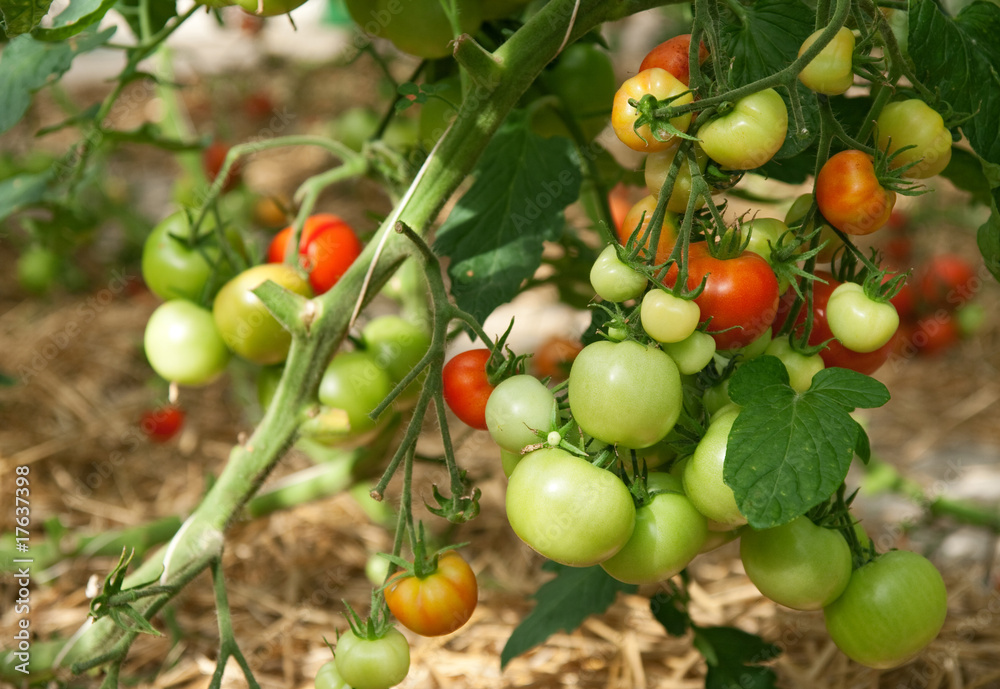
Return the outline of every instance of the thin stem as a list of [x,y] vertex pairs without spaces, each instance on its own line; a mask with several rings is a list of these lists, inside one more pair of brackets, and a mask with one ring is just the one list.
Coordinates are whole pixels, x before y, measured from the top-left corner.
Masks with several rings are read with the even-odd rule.
[[221,685],[226,664],[230,657],[234,657],[241,668],[249,686],[253,689],[261,689],[258,684],[248,663],[240,650],[234,634],[231,616],[221,560],[215,560],[211,566],[213,584],[216,600],[216,610],[218,621],[220,637],[220,649],[215,672],[209,685],[210,689],[218,689]]

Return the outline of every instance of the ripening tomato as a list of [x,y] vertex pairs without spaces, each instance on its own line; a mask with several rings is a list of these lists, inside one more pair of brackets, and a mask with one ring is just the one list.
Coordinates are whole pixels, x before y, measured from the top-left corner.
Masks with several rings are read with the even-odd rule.
[[861,151],[847,150],[838,153],[828,159],[817,176],[815,190],[816,202],[820,212],[829,223],[846,234],[855,235],[867,235],[883,227],[889,219],[896,199],[895,191],[883,187],[877,178],[871,156]]
[[917,287],[919,295],[925,306],[930,309],[939,309],[954,310],[968,302],[983,285],[971,264],[962,257],[955,254],[939,254],[932,257],[919,269],[917,277]]
[[583,347],[580,341],[556,335],[548,338],[537,347],[533,356],[529,362],[534,373],[539,379],[550,378],[556,382],[564,380],[568,377],[572,363]]
[[910,328],[908,332],[909,341],[921,356],[932,356],[942,353],[957,344],[961,337],[957,319],[952,314],[945,313],[941,314],[934,314],[918,319]]
[[[812,91],[830,96],[844,94],[853,83],[853,54],[855,46],[855,38],[853,32],[846,27],[841,27],[828,44],[803,68],[798,77],[801,82]],[[799,57],[813,44],[826,29],[820,29],[808,37],[801,46],[798,52]]]
[[[692,102],[693,98],[692,94],[686,92],[688,87],[666,70],[656,67],[640,72],[623,83],[614,97],[612,113],[612,126],[618,138],[630,148],[637,151],[647,153],[665,150],[675,136],[664,127],[658,126],[653,130],[648,123],[636,129],[634,126],[639,114],[637,108],[630,104],[629,100],[640,101],[644,95],[649,94],[661,101],[669,98],[676,97],[670,104],[676,106]],[[673,117],[669,123],[679,131],[686,132],[693,115],[689,112]]]
[[423,636],[441,636],[455,631],[468,621],[476,607],[478,599],[477,578],[467,562],[457,553],[449,551],[439,557],[435,571],[423,577],[407,572],[398,572],[389,579],[384,589],[385,600],[391,612],[404,627]]
[[731,108],[700,127],[696,134],[701,142],[701,147],[709,157],[718,162],[723,169],[738,170],[750,170],[764,165],[780,150],[786,138],[788,123],[787,109],[781,96],[773,89],[765,89],[744,97],[732,104]]
[[[694,290],[707,277],[704,291],[693,301],[700,308],[702,320],[711,318],[707,328],[720,350],[734,349],[748,345],[766,332],[775,318],[779,296],[777,279],[768,262],[756,253],[745,251],[737,257],[726,259],[713,257],[704,241],[689,245],[687,289]],[[675,263],[664,278],[664,284],[673,288],[678,271]]]
[[[657,198],[652,194],[639,200],[627,213],[622,224],[617,229],[617,235],[621,245],[626,245],[630,237],[634,235],[637,239],[645,233],[657,203]],[[664,215],[654,260],[657,264],[665,262],[672,251],[677,238],[678,229],[680,224],[678,216],[668,210]],[[649,244],[648,238],[644,244],[647,248]]]
[[491,356],[491,349],[480,348],[461,352],[446,363],[443,369],[443,397],[448,406],[457,417],[469,426],[481,430],[488,430],[486,419],[486,405],[494,388],[489,381],[487,371],[487,364]]
[[[943,172],[952,158],[952,137],[939,114],[920,99],[910,99],[891,103],[885,106],[877,120],[877,146],[891,154],[900,151],[890,162],[890,166],[895,169],[910,163],[916,163],[904,172],[902,176],[918,179],[925,179]],[[911,146],[906,151],[899,150]]]
[[[332,288],[360,254],[363,247],[352,227],[339,217],[331,214],[316,214],[306,219],[302,232],[299,245],[300,263],[309,275],[309,281],[315,294],[322,294]],[[273,238],[268,251],[268,262],[273,263],[283,263],[288,242],[292,235],[293,227],[287,226]]]
[[[690,52],[691,34],[683,34],[671,38],[654,47],[644,58],[638,70],[642,71],[654,67],[662,68],[669,72],[687,87],[689,83],[690,71]],[[702,41],[699,46],[698,64],[703,64],[710,54]]]
[[[646,185],[655,202],[667,178],[681,143],[681,139],[675,139],[668,147],[661,151],[649,154],[646,159],[644,176]],[[680,163],[666,207],[669,212],[681,214],[685,213],[691,196],[692,178],[689,158]],[[698,144],[694,144],[695,160],[700,170],[704,172],[707,166],[708,156]],[[705,199],[699,198],[695,207],[700,208],[704,205]]]

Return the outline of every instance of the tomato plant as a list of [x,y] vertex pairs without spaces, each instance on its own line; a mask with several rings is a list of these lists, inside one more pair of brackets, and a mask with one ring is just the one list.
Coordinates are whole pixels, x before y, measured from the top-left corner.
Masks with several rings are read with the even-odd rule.
[[255,15],[267,17],[285,14],[304,4],[305,0],[234,0],[244,11]]
[[518,537],[534,550],[554,561],[577,567],[591,566],[607,560],[627,543],[635,526],[636,512],[630,492],[617,476],[559,448],[548,448],[531,451],[516,465],[508,481],[505,499],[508,521]]
[[214,222],[210,219],[203,223],[199,236],[191,239],[190,223],[185,212],[179,211],[168,216],[154,227],[143,245],[142,258],[142,276],[150,290],[164,300],[180,298],[198,302],[214,277],[216,286],[224,282],[225,269],[231,270],[228,265],[221,262],[221,253],[214,234]]
[[952,133],[945,127],[942,116],[920,99],[910,99],[888,103],[877,119],[878,147],[894,155],[889,163],[894,169],[910,165],[903,173],[907,177],[921,179],[932,177],[942,172],[951,160],[952,152]]
[[682,403],[680,376],[675,363],[661,350],[632,341],[614,342],[600,341],[586,346],[575,359],[570,373],[568,391],[570,409],[575,420],[586,433],[606,443],[620,443],[631,448],[643,448],[655,444],[671,430],[679,417]]
[[314,679],[314,689],[350,689],[348,684],[342,678],[337,668],[335,660],[330,660],[322,665],[318,671]]
[[[435,0],[407,0],[403,2],[391,2],[387,0],[347,0],[346,7],[353,19],[365,33],[388,39],[401,51],[423,58],[442,58],[451,54],[452,27],[443,7]],[[468,33],[474,33],[482,21],[481,3],[473,0],[458,0],[457,12],[461,30]]]
[[642,295],[648,282],[645,276],[620,260],[615,246],[609,245],[602,250],[590,271],[590,282],[598,296],[607,301],[622,302],[637,298]]
[[877,350],[889,342],[895,334],[899,325],[899,317],[894,306],[888,301],[879,301],[868,296],[861,285],[854,283],[842,283],[835,288],[827,301],[826,318],[832,334],[847,348],[856,352],[867,353]]
[[[367,351],[340,352],[333,358],[323,373],[318,390],[319,401],[328,408],[343,411],[346,415],[346,425],[343,429],[344,437],[356,437],[374,429],[377,421],[368,416],[388,394],[392,387],[392,379],[384,366],[379,365],[374,356]],[[335,436],[334,429],[329,429]]]
[[389,628],[383,637],[373,639],[360,637],[353,631],[349,631],[340,636],[337,642],[335,658],[336,667],[343,681],[353,689],[387,689],[403,681],[409,672],[410,664],[409,644],[401,632],[394,628]]
[[643,297],[640,313],[640,318],[644,331],[655,340],[662,343],[678,343],[688,338],[695,330],[700,320],[700,309],[694,301],[683,299],[663,290],[655,289],[650,291]]
[[947,610],[947,593],[941,575],[932,563],[922,556],[909,551],[895,550],[883,554],[854,571],[842,595],[824,608],[825,625],[832,640],[844,653],[857,662],[875,668],[892,668],[907,662],[936,637],[943,624]]
[[[634,150],[642,152],[652,152],[665,150],[673,138],[672,132],[660,123],[635,125],[641,113],[633,103],[637,103],[647,94],[658,100],[673,99],[670,104],[679,105],[692,102],[692,97],[685,85],[666,70],[655,67],[643,71],[625,81],[619,88],[614,98],[611,121],[613,129],[620,140]],[[686,131],[691,121],[691,113],[685,113],[669,120],[669,125],[682,132]]]
[[766,89],[745,97],[732,104],[730,109],[699,128],[696,134],[705,153],[725,169],[744,170],[757,168],[769,161],[784,143],[788,126],[788,116],[786,107],[780,95],[774,89]]
[[[799,74],[799,80],[808,88],[818,93],[830,96],[843,94],[854,82],[853,55],[855,47],[855,38],[853,33],[848,27],[841,27],[830,42],[813,58]],[[799,50],[799,57],[812,46],[824,31],[820,29],[809,36],[803,43]]]
[[[228,145],[219,141],[214,141],[205,148],[202,155],[202,160],[205,173],[210,182],[214,181],[222,169],[230,149]],[[222,184],[222,192],[225,193],[235,188],[242,180],[242,172],[238,162],[231,167]]]
[[[550,69],[543,72],[539,79],[545,89],[558,98],[563,109],[563,115],[568,114],[574,118],[585,141],[591,141],[602,131],[608,122],[611,111],[610,103],[616,91],[616,81],[611,61],[606,52],[592,43],[578,43],[565,48]],[[557,135],[574,138],[560,115],[553,108],[539,105],[532,118],[532,129],[543,135]]]
[[[322,294],[332,288],[360,254],[363,247],[352,227],[339,217],[331,214],[317,214],[306,219],[302,232],[299,246],[300,264],[308,274],[311,287],[315,294]],[[283,263],[287,245],[294,229],[290,226],[285,228],[273,238],[268,251],[268,262],[273,263]]]
[[512,376],[499,383],[490,395],[485,408],[486,425],[494,441],[502,448],[512,452],[519,452],[529,445],[538,443],[541,439],[539,433],[547,434],[556,418],[557,406],[553,393],[537,379],[530,375],[522,374]]
[[211,312],[183,299],[174,299],[160,305],[149,318],[145,329],[144,342],[146,357],[154,371],[167,381],[193,386],[205,385],[216,379],[225,369],[230,357],[226,344],[217,329]]
[[896,192],[883,186],[877,177],[871,157],[859,150],[847,150],[833,155],[823,166],[816,178],[815,197],[820,213],[834,227],[849,235],[867,235],[883,227],[889,219],[896,199]]
[[494,387],[490,384],[487,372],[487,365],[492,354],[490,349],[473,349],[458,354],[446,363],[443,370],[443,397],[448,406],[457,417],[469,426],[481,430],[487,430],[486,415],[486,406]]
[[[645,182],[655,202],[668,175],[681,144],[680,140],[676,139],[663,150],[648,155],[645,164]],[[666,207],[672,213],[685,213],[690,198],[692,183],[691,161],[686,158],[680,163]],[[694,144],[695,158],[698,169],[703,173],[707,166],[708,157],[701,146]],[[699,199],[696,205],[700,208],[704,205],[704,199]]]
[[404,627],[423,636],[439,636],[454,632],[468,621],[476,607],[478,600],[478,588],[475,574],[464,559],[456,552],[448,552],[438,558],[435,571],[425,576],[420,576],[407,572],[398,572],[389,579],[384,590],[386,602],[391,612]]

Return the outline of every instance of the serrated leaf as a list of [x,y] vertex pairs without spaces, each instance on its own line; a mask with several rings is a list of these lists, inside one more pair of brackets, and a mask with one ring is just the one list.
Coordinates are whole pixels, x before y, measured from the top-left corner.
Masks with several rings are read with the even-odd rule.
[[540,264],[544,241],[557,239],[564,228],[563,209],[579,197],[581,174],[572,143],[561,137],[543,138],[530,131],[522,120],[517,119],[503,125],[488,146],[475,170],[475,182],[459,201],[438,233],[434,246],[436,253],[451,258],[448,270],[452,291],[458,306],[482,321],[497,307],[515,297],[523,281],[531,277]]
[[533,597],[538,601],[531,613],[514,629],[501,654],[501,669],[514,658],[548,639],[552,634],[562,631],[569,632],[575,630],[590,615],[603,613],[614,601],[618,592],[633,593],[638,587],[620,582],[610,576],[599,566],[580,568],[556,565],[557,576],[540,587]]
[[[154,34],[162,30],[170,20],[177,16],[176,2],[169,0],[156,0],[156,2],[145,3],[148,9],[149,29]],[[120,0],[121,5],[132,10],[127,12],[122,12],[132,31],[136,37],[141,36],[141,29],[139,15],[140,0]]]
[[115,4],[118,0],[72,0],[66,8],[60,14],[55,17],[51,28],[38,28],[32,33],[36,39],[44,41],[63,41],[85,30],[100,21]]
[[46,172],[31,174],[27,173],[16,175],[0,182],[0,220],[5,219],[13,213],[25,207],[40,201],[44,196],[52,176],[51,170]]
[[775,645],[767,642],[757,636],[733,627],[695,627],[695,644],[705,657],[708,668],[705,684],[706,689],[774,689],[777,677],[772,669],[760,665],[779,656],[782,651]]
[[996,279],[1000,281],[1000,209],[1000,188],[993,190],[991,198],[991,215],[983,225],[978,228],[977,235],[977,243],[987,268]]
[[30,104],[32,94],[46,84],[52,78],[60,76],[68,70],[73,60],[77,55],[94,49],[107,42],[116,30],[113,26],[98,33],[82,34],[69,42],[49,43],[36,40],[27,34],[11,40],[0,56],[0,102],[3,106],[0,110],[0,133],[7,130],[20,120]]
[[933,0],[910,0],[908,44],[915,49],[910,54],[918,78],[933,90],[956,111],[971,114],[971,118],[960,126],[975,152],[991,163],[1000,164],[1000,138],[996,135],[1000,127],[1000,48],[995,39],[1000,32],[1000,7],[985,0],[978,0],[968,5],[953,19],[945,14]]
[[32,31],[47,13],[51,4],[51,0],[0,0],[0,16],[2,16],[2,24],[6,35],[10,38]]
[[[814,12],[801,0],[759,0],[752,3],[741,3],[742,12],[738,15],[728,11],[721,25],[720,37],[725,51],[732,59],[732,67],[729,75],[731,87],[739,87],[769,76],[786,67],[796,59],[799,47],[814,30]],[[796,135],[792,114],[789,108],[789,134],[774,158],[778,160],[792,157],[809,147],[819,131],[819,113],[815,94],[795,82],[807,135]],[[788,107],[789,95],[783,88],[779,92]]]
[[856,372],[837,368],[825,369],[814,377],[812,386],[805,393],[797,394],[777,369],[782,364],[775,357],[765,356],[746,363],[737,370],[730,382],[730,397],[743,408],[730,431],[724,465],[724,480],[733,490],[737,505],[753,528],[768,528],[788,522],[828,498],[843,483],[856,451],[868,445],[858,436],[864,431],[849,413],[856,408],[882,406],[889,398],[888,390],[881,383]]

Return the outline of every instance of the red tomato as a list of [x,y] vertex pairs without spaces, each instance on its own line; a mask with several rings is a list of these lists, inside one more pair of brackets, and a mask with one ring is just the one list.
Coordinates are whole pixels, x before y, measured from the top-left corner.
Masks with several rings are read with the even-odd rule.
[[815,190],[817,206],[825,219],[832,225],[846,234],[857,235],[866,235],[878,230],[888,222],[896,197],[896,193],[881,186],[876,176],[871,157],[862,151],[848,150],[833,155],[822,167],[817,177]]
[[541,378],[551,377],[555,381],[561,381],[567,379],[572,363],[583,347],[579,341],[559,336],[553,336],[544,341],[537,349],[531,360],[532,369],[536,377]]
[[[209,145],[203,152],[203,168],[210,183],[215,180],[222,168],[230,147],[224,143],[216,141]],[[241,180],[241,169],[238,162],[231,167],[222,187],[222,192],[225,193],[233,189]]]
[[908,333],[908,341],[920,355],[933,356],[941,353],[954,346],[960,340],[960,332],[957,321],[951,314],[941,314],[928,316],[917,320]]
[[920,269],[918,279],[918,288],[920,297],[928,309],[932,310],[941,308],[949,310],[953,310],[969,301],[978,290],[982,287],[982,283],[972,266],[963,257],[952,254],[941,254],[933,257]]
[[[317,214],[307,218],[300,239],[300,263],[309,274],[309,281],[316,295],[322,294],[331,289],[361,253],[363,246],[352,228],[338,216],[330,214]],[[289,226],[280,231],[272,240],[268,252],[268,262],[273,263],[283,263],[288,241],[292,234],[292,227]]]
[[486,404],[494,388],[489,382],[486,367],[491,355],[491,350],[483,348],[470,350],[460,353],[447,362],[443,369],[443,397],[448,406],[457,417],[469,426],[482,430],[488,430],[485,415]]
[[627,187],[622,183],[618,183],[610,190],[608,199],[611,216],[615,228],[619,232],[632,205]]
[[176,435],[183,425],[185,413],[179,406],[169,404],[155,409],[145,411],[141,416],[140,427],[150,440],[160,443],[166,442]]
[[[725,350],[746,346],[763,334],[774,321],[779,299],[777,278],[767,261],[757,254],[749,251],[730,259],[712,257],[704,241],[689,245],[687,288],[693,290],[708,276],[704,290],[694,301],[700,307],[702,319],[712,318],[707,330],[715,340],[718,349]],[[675,263],[664,278],[664,284],[672,288],[676,280],[677,268]]]
[[909,279],[902,286],[898,293],[890,300],[893,306],[895,307],[901,321],[911,317],[915,311],[915,295],[913,287]]
[[[645,57],[640,66],[640,71],[655,67],[665,69],[685,85],[689,85],[689,55],[691,38],[690,34],[682,34],[669,39],[653,48]],[[704,63],[709,54],[708,50],[702,42],[699,47],[699,64]]]
[[[820,271],[815,274],[827,283],[813,282],[813,322],[808,344],[817,345],[830,339],[828,346],[819,352],[826,366],[846,368],[868,375],[872,374],[886,362],[892,353],[900,336],[899,330],[885,345],[871,352],[865,353],[854,352],[846,347],[832,335],[826,317],[827,302],[834,289],[841,284],[828,272]],[[774,323],[775,332],[781,327],[789,314],[791,306],[795,299],[795,292],[790,289],[782,297]],[[800,330],[806,318],[806,309],[804,305],[796,319],[796,330]]]
[[466,623],[477,606],[478,592],[476,576],[464,559],[455,552],[447,552],[439,558],[436,571],[426,577],[418,577],[406,572],[397,572],[389,581],[384,590],[386,603],[393,614],[402,625],[421,636],[438,636],[451,633]]

